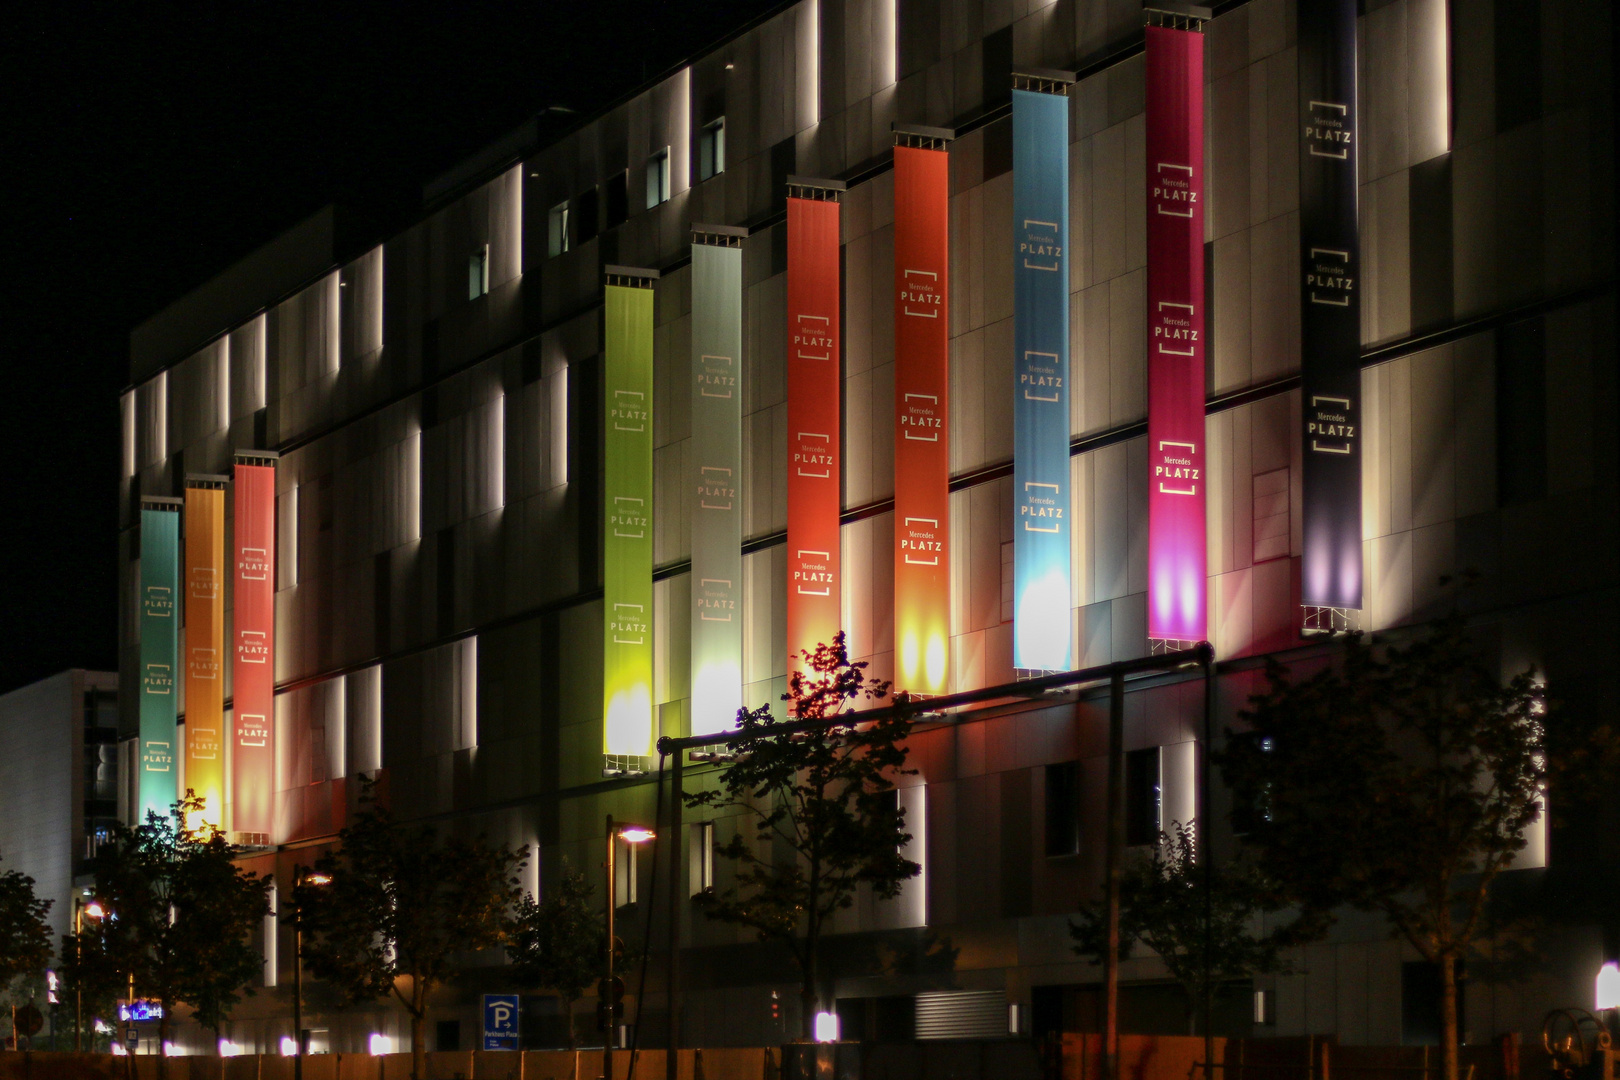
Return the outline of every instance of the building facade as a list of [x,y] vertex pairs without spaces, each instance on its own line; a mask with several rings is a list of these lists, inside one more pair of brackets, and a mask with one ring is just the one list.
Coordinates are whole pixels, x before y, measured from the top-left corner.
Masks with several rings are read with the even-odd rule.
[[34,878],[36,896],[53,901],[49,914],[54,946],[73,929],[76,889],[90,880],[97,850],[126,811],[118,802],[122,784],[118,732],[118,674],[74,669],[0,696],[0,735],[8,749],[0,765],[0,872],[16,870]]
[[[649,722],[655,735],[693,731],[693,604],[710,586],[694,579],[696,425],[696,227],[739,251],[737,695],[749,707],[780,698],[787,678],[791,512],[789,178],[840,181],[838,617],[853,654],[881,678],[910,679],[896,604],[897,476],[897,249],[913,243],[896,145],[944,151],[943,361],[950,405],[939,491],[946,510],[939,693],[1015,683],[1017,467],[1014,74],[1047,79],[1062,101],[1069,504],[1066,620],[1074,669],[1148,655],[1150,646],[1150,424],[1154,229],[1143,8],[1121,0],[800,0],[555,137],[530,124],[430,189],[417,223],[392,237],[350,237],[333,210],[317,215],[134,331],[124,400],[121,669],[141,670],[143,499],[183,496],[187,476],[227,476],[244,452],[274,453],[273,762],[255,782],[270,822],[251,865],[287,883],[353,812],[358,776],[382,771],[397,810],[532,850],[528,887],[541,891],[563,861],[599,877],[605,818],[654,820],[657,763],[604,759],[604,637],[614,404],[607,284],[632,267],[651,291]],[[1617,590],[1613,59],[1609,10],[1560,0],[1369,0],[1354,22],[1359,336],[1349,353],[1360,402],[1360,608],[1326,615],[1374,632],[1416,625],[1461,604],[1508,673],[1536,663],[1569,708],[1612,710],[1617,680],[1598,632]],[[1236,0],[1197,20],[1202,249],[1182,269],[1202,280],[1203,536],[1205,628],[1220,661],[1216,727],[1233,722],[1269,658],[1309,659],[1306,556],[1303,244],[1300,15],[1289,0]],[[901,798],[924,872],[893,902],[865,899],[841,920],[833,948],[840,1012],[871,1038],[960,1033],[940,1016],[1026,1005],[1041,1028],[1090,1026],[1101,972],[1072,955],[1066,920],[1101,879],[1107,700],[1088,691],[970,711],[918,731]],[[1222,1027],[1384,1044],[1428,1038],[1417,956],[1373,922],[1351,919],[1229,1010]],[[684,1039],[689,1045],[775,1042],[796,1031],[795,976],[785,958],[683,905]],[[1131,683],[1125,736],[1143,819],[1164,826],[1195,815],[1204,690],[1197,678],[1173,674]],[[1589,920],[1558,927],[1536,978],[1471,985],[1464,1026],[1472,1038],[1536,1029],[1547,1007],[1584,1003],[1617,930]],[[232,1041],[270,1050],[289,1029],[290,939],[268,936],[267,991],[239,1009]],[[1568,842],[1539,830],[1512,879],[1538,889],[1559,867],[1619,858],[1612,827]],[[1148,956],[1127,963],[1127,1026],[1177,1029],[1183,1020],[1161,965]],[[477,993],[511,987],[489,956],[438,1003],[440,1045],[473,1038]],[[369,1033],[405,1030],[384,1001],[369,1010],[316,1006],[317,1046],[360,1050]],[[724,818],[658,841],[663,887],[690,895],[703,828],[736,829]],[[669,1022],[657,945],[641,1025],[651,1039]],[[1209,791],[1211,852],[1231,852],[1219,791]],[[640,898],[623,913],[632,935],[661,903]],[[623,898],[650,869],[624,858]],[[124,736],[140,728],[136,699],[124,697]],[[224,582],[223,619],[233,625],[237,585]],[[247,797],[232,771],[226,806]]]

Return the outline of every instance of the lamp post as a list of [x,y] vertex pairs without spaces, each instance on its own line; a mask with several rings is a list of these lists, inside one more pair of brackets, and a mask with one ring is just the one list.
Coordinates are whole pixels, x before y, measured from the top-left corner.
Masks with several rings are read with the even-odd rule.
[[610,813],[606,818],[607,849],[606,856],[606,976],[602,989],[607,1000],[599,1003],[599,1014],[605,1021],[603,1060],[603,1080],[612,1080],[612,1056],[615,1028],[613,1010],[613,981],[615,977],[615,926],[616,894],[615,841],[621,839],[630,844],[644,843],[655,838],[653,829],[631,824],[616,825]]
[[302,1022],[302,898],[300,890],[303,885],[323,886],[331,881],[328,875],[306,872],[305,866],[299,865],[295,868],[293,895],[293,920],[295,935],[294,990],[293,1013],[295,1031],[294,1080],[303,1080],[302,1061],[305,1050]]
[[81,965],[83,920],[85,916],[99,921],[105,913],[101,905],[93,900],[87,904],[79,897],[75,895],[74,910],[75,977],[75,1031],[74,1048],[76,1052],[82,1050],[82,963]]

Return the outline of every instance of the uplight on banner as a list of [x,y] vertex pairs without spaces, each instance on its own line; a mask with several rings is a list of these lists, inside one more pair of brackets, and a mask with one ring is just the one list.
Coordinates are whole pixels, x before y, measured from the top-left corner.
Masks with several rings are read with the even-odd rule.
[[233,680],[234,741],[231,758],[231,831],[234,842],[246,846],[268,846],[272,829],[275,752],[274,738],[275,544],[275,495],[277,455],[268,451],[239,451],[234,470],[234,624]]
[[604,434],[605,461],[603,566],[604,582],[604,754],[616,758],[650,756],[653,742],[653,667],[652,618],[653,584],[652,484],[653,331],[655,271],[610,266],[606,269],[604,342],[605,364]]
[[1014,454],[1014,667],[1036,672],[1071,669],[1071,574],[1069,358],[1069,137],[1067,88],[1073,77],[1062,73],[1014,74],[1013,110]]
[[147,497],[141,502],[139,643],[141,670],[137,799],[138,824],[144,824],[152,812],[166,820],[177,797],[177,711],[179,685],[177,671],[180,577],[180,499]]
[[692,250],[691,387],[691,467],[689,497],[691,529],[690,620],[691,735],[710,734],[733,729],[742,700],[742,577],[741,454],[742,248],[746,229],[695,224]]
[[843,183],[790,177],[787,205],[787,397],[789,460],[787,483],[787,672],[806,669],[803,654],[832,641],[841,627],[840,531],[841,425],[840,402],[840,198]]
[[226,476],[187,476],[185,494],[185,671],[185,786],[203,801],[202,809],[188,819],[187,826],[225,828],[224,803],[225,791],[223,725],[224,675],[224,596],[225,592],[224,519]]
[[1314,0],[1300,5],[1298,24],[1298,72],[1302,141],[1300,148],[1303,507],[1302,603],[1308,607],[1358,609],[1362,606],[1362,565],[1359,262],[1357,165],[1356,0]]
[[953,132],[927,128],[895,129],[894,168],[895,509],[894,524],[896,690],[937,696],[948,691],[950,588],[949,514],[948,211],[948,142]]
[[1203,40],[1198,19],[1150,11],[1146,35],[1146,141],[1149,458],[1148,639],[1161,643],[1192,643],[1206,638],[1207,570],[1205,495],[1205,368],[1203,84]]

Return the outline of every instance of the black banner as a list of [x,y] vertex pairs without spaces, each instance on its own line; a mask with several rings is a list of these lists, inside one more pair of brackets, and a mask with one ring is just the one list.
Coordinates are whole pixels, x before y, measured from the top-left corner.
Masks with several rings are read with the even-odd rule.
[[1298,0],[1298,76],[1302,138],[1300,155],[1303,427],[1303,546],[1302,603],[1308,607],[1360,609],[1362,605],[1361,443],[1360,396],[1360,294],[1357,171],[1356,0]]

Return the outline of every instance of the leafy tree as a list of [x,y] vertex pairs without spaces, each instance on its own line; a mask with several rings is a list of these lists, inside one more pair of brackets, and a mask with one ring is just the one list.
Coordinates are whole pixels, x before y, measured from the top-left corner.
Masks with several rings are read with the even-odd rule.
[[[1199,1008],[1225,983],[1279,970],[1282,943],[1273,935],[1255,933],[1256,920],[1266,909],[1263,885],[1254,869],[1241,863],[1206,867],[1198,861],[1194,828],[1175,822],[1149,855],[1132,861],[1123,868],[1120,883],[1120,959],[1127,958],[1138,942],[1154,951],[1187,993],[1188,1033],[1195,1032]],[[1103,903],[1082,903],[1078,920],[1069,925],[1075,953],[1102,961],[1107,951],[1107,912]]]
[[1268,688],[1240,715],[1248,730],[1229,733],[1229,746],[1219,759],[1235,799],[1234,825],[1246,835],[1263,875],[1278,886],[1272,900],[1297,905],[1299,916],[1288,929],[1296,940],[1325,931],[1339,905],[1385,914],[1394,932],[1441,970],[1445,1080],[1456,1080],[1458,1067],[1457,965],[1480,933],[1492,882],[1525,845],[1524,831],[1541,813],[1548,751],[1544,693],[1533,669],[1503,682],[1469,644],[1460,618],[1452,615],[1407,644],[1378,646],[1352,634],[1335,663],[1297,682],[1280,664],[1268,665]]
[[[850,663],[842,631],[831,642],[803,654],[810,671],[793,671],[783,700],[790,703],[796,720],[778,721],[767,706],[739,712],[733,762],[720,773],[720,788],[686,795],[691,808],[740,808],[754,816],[753,837],[740,832],[716,852],[736,864],[734,886],[699,898],[709,917],[753,928],[762,940],[779,940],[789,948],[802,974],[803,1034],[810,1038],[821,987],[818,957],[820,937],[833,914],[852,905],[859,885],[868,885],[879,897],[892,898],[921,868],[898,852],[912,838],[905,830],[905,816],[886,795],[894,788],[892,777],[916,772],[905,768],[911,720],[904,712],[862,723],[858,713],[839,721],[847,705],[860,700],[875,702],[887,696],[889,684],[864,676],[865,663]],[[804,721],[822,722],[785,734],[783,728]]]
[[35,880],[15,869],[0,873],[0,988],[7,986],[17,977],[43,971],[49,964],[51,953],[51,936],[47,916],[53,901],[39,898],[34,893]]
[[166,818],[149,811],[147,822],[132,829],[119,825],[97,864],[95,890],[106,916],[85,926],[83,936],[63,938],[68,986],[95,1000],[119,995],[132,978],[137,995],[158,1000],[162,1006],[158,1039],[167,1042],[174,1005],[190,1005],[199,1022],[217,1031],[262,968],[262,956],[252,947],[249,935],[268,910],[267,879],[237,867],[231,847],[217,828],[187,829],[183,823],[200,809],[200,801],[189,791]]
[[525,895],[519,903],[507,952],[516,976],[525,983],[556,992],[566,1005],[570,1049],[577,1045],[573,1008],[585,990],[601,973],[606,931],[602,912],[590,901],[594,891],[582,875],[564,861],[557,882],[538,903],[532,895]]
[[526,862],[526,848],[516,852],[478,840],[439,835],[431,826],[399,824],[369,788],[362,794],[362,810],[340,834],[340,848],[324,853],[314,865],[324,884],[307,878],[296,888],[295,909],[301,911],[305,958],[312,972],[357,1004],[393,993],[411,1017],[413,1076],[425,1077],[425,1020],[430,996],[453,972],[454,953],[496,947],[508,941],[511,912],[521,898],[516,874]]

